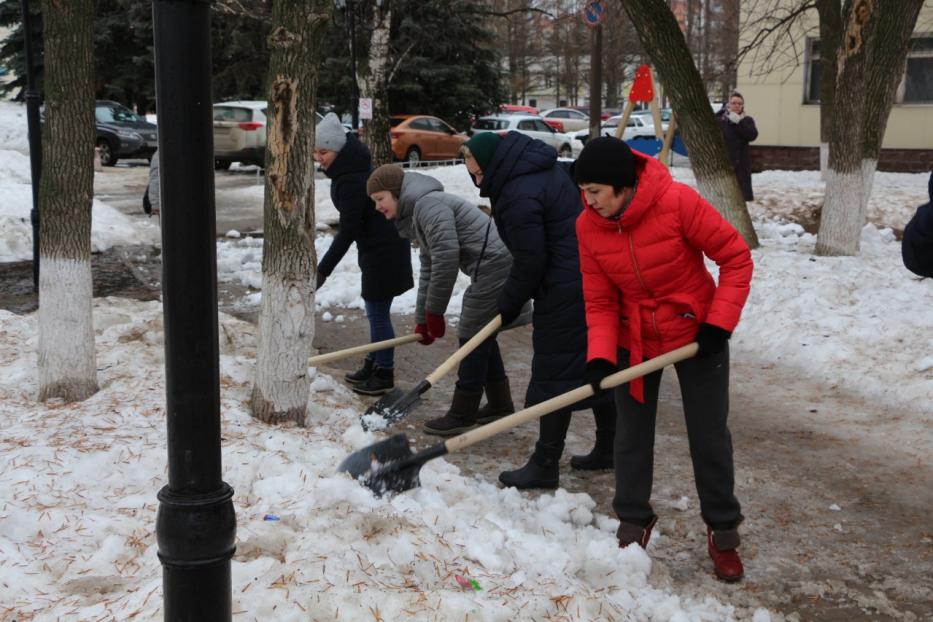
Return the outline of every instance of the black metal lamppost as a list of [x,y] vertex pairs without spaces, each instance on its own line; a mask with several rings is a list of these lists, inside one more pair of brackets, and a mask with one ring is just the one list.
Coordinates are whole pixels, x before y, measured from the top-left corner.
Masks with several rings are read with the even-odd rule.
[[159,557],[163,567],[164,620],[169,621],[227,621],[232,620],[231,561],[235,548],[236,519],[232,501],[233,489],[221,479],[221,456],[218,328],[217,311],[210,27],[210,0],[153,0],[153,14],[161,189],[162,275],[165,345],[166,405],[168,448],[168,484],[160,490],[156,529]]
[[356,46],[356,39],[355,8],[356,0],[333,0],[337,9],[345,12],[349,40],[351,69],[352,74],[351,89],[351,105],[352,125],[354,129],[359,129],[359,91],[357,75]]
[[40,121],[39,117],[40,97],[35,88],[35,82],[33,65],[31,27],[31,19],[28,0],[21,0],[21,6],[23,18],[22,24],[24,39],[26,85],[25,94],[31,175],[32,207],[30,214],[33,242],[33,275],[34,289],[38,292],[40,263],[39,250],[40,219],[38,202],[42,163],[42,151]]

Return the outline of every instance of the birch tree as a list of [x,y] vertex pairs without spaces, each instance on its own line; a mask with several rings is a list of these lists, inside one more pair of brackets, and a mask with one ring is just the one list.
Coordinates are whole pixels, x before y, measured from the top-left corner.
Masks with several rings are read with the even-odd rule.
[[390,37],[392,13],[390,2],[385,2],[380,6],[373,7],[371,14],[371,32],[368,58],[359,71],[360,89],[361,97],[372,99],[372,119],[366,122],[365,138],[371,154],[374,167],[391,162],[392,156],[390,133],[390,114],[388,105],[387,88],[391,78],[389,74]]
[[664,0],[619,0],[634,25],[640,40],[670,100],[686,145],[699,190],[740,233],[752,249],[758,247],[758,240],[732,166],[727,156],[721,132],[713,115],[701,77],[673,13]]
[[67,401],[82,401],[98,391],[92,311],[91,235],[91,212],[93,193],[93,159],[95,138],[92,27],[95,0],[43,0],[41,4],[44,18],[45,120],[43,131],[43,170],[39,191],[39,210],[41,215],[38,344],[39,399],[61,398]]
[[868,200],[887,121],[893,102],[897,86],[903,76],[910,39],[924,0],[858,0],[845,3],[842,38],[838,43],[835,93],[825,197],[815,251],[820,255],[853,255],[858,253],[861,231],[865,221]]
[[262,267],[262,300],[259,318],[259,338],[255,379],[251,399],[251,414],[267,423],[295,422],[304,426],[309,392],[307,360],[311,352],[314,333],[314,301],[312,281],[316,262],[313,243],[314,228],[314,169],[313,156],[316,93],[324,29],[331,16],[330,3],[326,0],[295,2],[291,0],[274,0],[272,27],[269,38],[270,60],[268,83],[268,120],[264,209],[264,241]]

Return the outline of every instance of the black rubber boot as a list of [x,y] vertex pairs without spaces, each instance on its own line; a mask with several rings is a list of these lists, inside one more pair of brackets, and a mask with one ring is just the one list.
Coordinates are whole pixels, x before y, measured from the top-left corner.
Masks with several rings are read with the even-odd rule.
[[559,484],[559,462],[563,449],[563,442],[557,443],[544,443],[538,441],[534,452],[525,466],[513,471],[507,471],[500,473],[499,480],[504,486],[522,489],[540,488],[545,489],[556,489]]
[[485,387],[485,392],[487,400],[487,404],[483,405],[477,412],[476,422],[480,425],[484,425],[515,412],[514,406],[510,390],[510,386],[508,376],[501,381],[488,383]]
[[456,387],[454,392],[451,406],[445,415],[439,418],[426,422],[423,427],[424,433],[441,436],[453,436],[468,431],[477,427],[476,420],[480,401],[482,397],[482,391],[469,391]]
[[373,374],[375,367],[374,360],[366,357],[361,368],[353,372],[347,373],[344,377],[347,382],[354,385],[358,385],[367,381]]
[[614,443],[616,423],[616,415],[614,405],[598,406],[593,409],[596,426],[596,440],[593,450],[587,455],[574,455],[570,461],[571,468],[578,470],[608,470],[614,468]]
[[375,365],[373,373],[367,380],[360,384],[351,388],[354,392],[365,395],[381,395],[386,393],[394,388],[394,369],[385,369]]

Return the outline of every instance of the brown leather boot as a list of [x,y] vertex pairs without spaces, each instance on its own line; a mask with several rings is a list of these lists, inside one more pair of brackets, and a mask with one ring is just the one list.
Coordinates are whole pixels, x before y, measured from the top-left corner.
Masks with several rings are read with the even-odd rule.
[[515,412],[514,406],[510,390],[510,386],[508,376],[501,381],[489,383],[485,387],[485,391],[487,403],[480,408],[477,413],[476,422],[480,425],[484,425]]
[[446,414],[439,418],[426,422],[423,427],[424,433],[442,436],[452,436],[468,431],[477,427],[477,413],[482,395],[482,391],[470,392],[457,387],[454,392],[452,403]]

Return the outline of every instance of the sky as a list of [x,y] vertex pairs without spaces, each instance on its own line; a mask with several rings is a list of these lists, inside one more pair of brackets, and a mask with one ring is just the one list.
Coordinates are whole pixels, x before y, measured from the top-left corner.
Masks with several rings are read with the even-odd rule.
[[[364,406],[340,380],[310,368],[309,427],[270,427],[252,420],[247,409],[256,348],[256,327],[222,313],[220,372],[224,479],[235,489],[237,552],[232,564],[234,609],[243,619],[310,620],[748,620],[764,622],[783,618],[759,606],[735,605],[697,589],[676,593],[652,582],[653,559],[637,546],[619,550],[614,535],[618,520],[598,512],[590,495],[560,490],[535,497],[498,486],[492,477],[468,477],[442,458],[423,467],[421,488],[381,499],[335,469],[349,452],[383,438],[379,432],[364,432],[357,423]],[[0,615],[24,620],[161,619],[161,573],[154,534],[157,492],[166,482],[164,352],[160,303],[101,297],[93,302],[100,392],[80,404],[37,403],[37,317],[0,311],[0,565]],[[878,406],[828,414],[823,424],[856,436],[870,430],[908,455],[930,456],[933,445],[933,336],[929,331],[933,280],[916,278],[903,268],[894,232],[926,198],[927,175],[878,174],[858,257],[815,257],[815,238],[787,218],[822,196],[818,172],[767,171],[753,176],[758,201],[750,207],[762,245],[753,252],[755,270],[751,295],[732,341],[733,361],[776,367],[789,381],[805,377]],[[23,107],[2,102],[0,116],[0,262],[31,257],[29,173]],[[233,236],[217,240],[218,278],[251,286],[243,305],[255,305],[260,297],[262,240]],[[158,226],[94,201],[92,237],[95,251],[122,244],[158,244]],[[315,301],[329,322],[349,309],[362,307],[355,250],[350,250]],[[423,170],[439,179],[449,191],[482,204],[462,166]],[[335,221],[326,179],[316,187],[318,222]],[[412,294],[400,298],[393,311],[411,313]],[[459,281],[448,315],[458,310],[465,281]],[[665,547],[663,522],[648,547]],[[694,184],[689,168],[675,168],[675,178]],[[888,409],[912,411],[913,417],[890,420]],[[316,241],[320,252],[331,235],[323,230]]]

